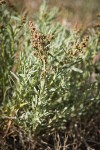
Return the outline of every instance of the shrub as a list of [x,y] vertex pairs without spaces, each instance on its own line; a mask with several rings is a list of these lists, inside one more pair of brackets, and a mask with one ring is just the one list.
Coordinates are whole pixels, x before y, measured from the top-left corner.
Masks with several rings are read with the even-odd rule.
[[99,98],[100,94],[97,82],[92,84],[89,82],[90,72],[92,72],[92,68],[91,61],[94,53],[99,50],[99,36],[96,32],[96,28],[89,29],[86,35],[81,36],[81,31],[68,30],[59,23],[54,21],[59,11],[56,7],[49,11],[45,3],[41,6],[39,15],[34,17],[34,22],[24,15],[22,18],[17,13],[13,14],[7,10],[6,5],[2,5],[0,11],[0,24],[1,22],[0,31],[0,41],[1,45],[0,50],[0,69],[0,101],[2,101],[1,108],[0,107],[1,115],[1,121],[3,121],[1,125],[5,132],[5,137],[9,133],[11,128],[15,126],[22,128],[29,133],[34,134],[34,136],[46,133],[47,134],[52,134],[52,131],[65,130],[67,122],[73,121],[73,126],[77,121],[81,121],[83,117],[91,118],[91,115],[99,114],[99,106],[100,102]]

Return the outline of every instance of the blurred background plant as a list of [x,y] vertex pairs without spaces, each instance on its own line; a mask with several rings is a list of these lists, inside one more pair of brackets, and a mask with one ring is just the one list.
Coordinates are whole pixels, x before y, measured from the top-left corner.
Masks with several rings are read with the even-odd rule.
[[[60,17],[59,15],[59,19],[62,23],[65,20],[67,23],[70,22],[74,25],[75,23],[80,24],[78,23],[82,24],[81,23],[85,25],[90,24],[95,21],[95,16],[100,10],[99,5],[100,7],[100,1],[98,0],[68,0],[63,1],[61,0],[54,0],[52,1],[50,0],[45,1],[47,2],[49,7],[54,7],[52,6],[59,7],[61,11]],[[21,1],[13,0],[7,0],[5,1],[11,2],[15,5],[20,13],[22,13],[26,8],[29,12],[29,13],[33,15],[33,13],[35,13],[38,9],[39,11],[39,8],[42,2],[41,0],[36,0],[38,1],[32,0],[19,0]]]
[[[1,136],[0,138],[2,143],[2,136],[4,137],[3,146],[0,142],[1,150],[5,145],[5,149],[14,149],[14,147],[22,149],[40,149],[41,146],[43,150],[47,148],[52,149],[58,149],[62,148],[71,149],[75,149],[75,143],[76,145],[76,149],[87,149],[96,147],[90,144],[95,143],[97,147],[99,146],[98,135],[99,131],[98,127],[100,98],[99,85],[100,80],[99,75],[96,82],[91,83],[90,80],[91,74],[93,70],[92,60],[96,52],[99,52],[100,46],[99,35],[100,26],[92,26],[88,28],[83,32],[82,28],[67,29],[59,22],[55,21],[59,13],[59,9],[56,7],[49,9],[45,1],[41,6],[39,11],[40,12],[30,18],[25,11],[22,15],[19,15],[14,7],[13,7],[4,1],[0,7],[0,41],[1,45],[0,50],[0,100],[0,121],[1,123],[0,128]],[[29,21],[32,21],[33,25],[31,30],[29,25]],[[41,50],[39,46],[43,46]]]

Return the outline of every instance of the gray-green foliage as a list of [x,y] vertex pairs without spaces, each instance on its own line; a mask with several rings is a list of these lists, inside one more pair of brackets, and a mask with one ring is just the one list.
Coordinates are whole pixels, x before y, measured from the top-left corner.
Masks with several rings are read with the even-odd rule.
[[[99,46],[95,44],[98,39],[98,36],[94,40],[90,34],[89,40],[86,49],[87,53],[81,54],[82,50],[78,52],[77,57],[74,53],[76,44],[81,41],[81,37],[75,34],[73,30],[69,31],[64,28],[61,24],[55,22],[55,18],[58,12],[59,11],[55,8],[50,11],[46,11],[49,9],[41,5],[40,13],[34,21],[36,25],[38,30],[46,35],[49,34],[54,34],[54,38],[49,45],[49,50],[46,65],[46,74],[47,75],[43,76],[44,65],[42,61],[38,61],[36,57],[33,54],[34,48],[32,48],[30,41],[30,34],[27,20],[23,27],[19,28],[18,26],[20,23],[20,16],[14,16],[5,9],[3,14],[4,7],[0,12],[2,17],[0,17],[0,23],[3,24],[4,28],[0,28],[0,69],[0,95],[3,99],[1,109],[2,116],[12,116],[17,118],[12,122],[24,127],[28,130],[31,129],[31,131],[38,131],[42,128],[50,128],[54,127],[59,128],[63,127],[63,123],[70,119],[74,117],[80,119],[82,115],[87,115],[96,109],[99,109],[98,105],[100,104],[99,98],[100,94],[98,90],[98,86],[96,89],[96,84],[87,83],[89,76],[89,71],[91,71],[91,59],[89,55],[91,54],[91,51],[95,45],[97,50]],[[18,66],[16,72],[12,71],[13,66],[17,64]],[[15,61],[15,56],[18,51],[18,57]]]

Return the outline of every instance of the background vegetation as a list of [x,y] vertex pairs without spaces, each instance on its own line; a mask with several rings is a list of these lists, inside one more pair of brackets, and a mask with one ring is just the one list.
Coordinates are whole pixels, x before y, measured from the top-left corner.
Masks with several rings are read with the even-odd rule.
[[[11,3],[7,3],[3,0],[0,6],[0,78],[0,149],[26,149],[35,150],[41,149],[45,150],[48,149],[61,150],[59,149],[68,150],[75,150],[94,149],[99,150],[100,143],[99,142],[99,130],[100,94],[99,90],[100,76],[97,77],[97,81],[92,83],[90,82],[91,74],[93,71],[93,67],[92,60],[94,56],[100,49],[100,25],[96,24],[84,30],[80,28],[73,29],[67,29],[55,20],[59,13],[59,9],[55,7],[51,9],[48,8],[45,2],[41,5],[39,13],[38,13],[30,18],[25,11],[23,15],[19,15],[14,7]],[[33,21],[33,28],[32,26],[29,21]],[[98,22],[100,16],[98,14],[97,20]]]

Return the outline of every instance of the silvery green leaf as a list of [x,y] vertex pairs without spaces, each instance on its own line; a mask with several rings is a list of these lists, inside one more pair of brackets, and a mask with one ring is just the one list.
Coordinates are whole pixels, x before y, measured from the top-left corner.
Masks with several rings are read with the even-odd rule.
[[80,69],[73,66],[72,69],[72,70],[76,72],[83,73],[83,70]]

